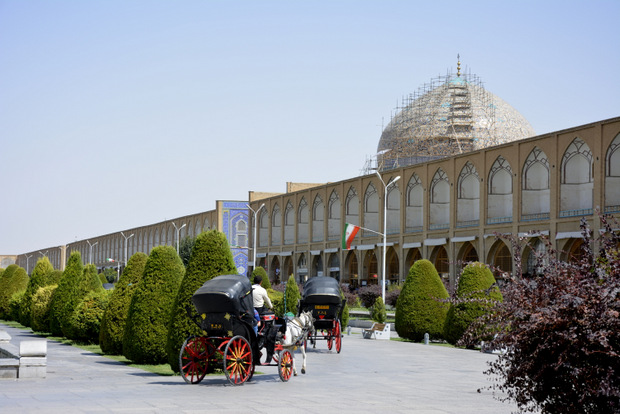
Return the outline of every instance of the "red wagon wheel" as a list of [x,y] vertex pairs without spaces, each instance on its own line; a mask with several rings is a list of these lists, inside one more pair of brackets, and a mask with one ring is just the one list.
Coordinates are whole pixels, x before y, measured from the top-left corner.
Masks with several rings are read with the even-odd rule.
[[332,329],[326,332],[324,330],[324,335],[327,335],[327,346],[329,350],[331,350],[333,346],[333,342],[334,337],[333,335],[334,329]]
[[284,382],[288,381],[291,377],[293,372],[293,357],[290,351],[286,350],[278,352],[278,372],[280,379]]
[[242,336],[236,336],[228,341],[224,353],[224,370],[227,378],[232,385],[241,385],[252,377],[254,369],[252,357],[252,350],[248,341]]
[[179,365],[181,374],[183,378],[187,383],[196,384],[202,381],[207,372],[209,360],[215,352],[215,347],[204,337],[191,336],[185,340],[181,349],[179,357]]
[[340,321],[337,321],[334,329],[335,341],[336,349],[337,353],[340,353],[342,345],[342,341],[341,326]]

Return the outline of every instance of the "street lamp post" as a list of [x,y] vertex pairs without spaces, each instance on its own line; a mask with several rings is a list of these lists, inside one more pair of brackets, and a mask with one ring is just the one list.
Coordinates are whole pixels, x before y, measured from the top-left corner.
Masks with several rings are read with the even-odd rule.
[[89,245],[89,264],[92,264],[92,255],[93,247],[97,245],[98,243],[98,241],[93,244],[92,245],[88,239],[87,242]]
[[255,268],[256,254],[257,232],[257,215],[260,210],[265,206],[264,202],[255,212],[247,203],[246,205],[253,213],[254,220],[253,229],[253,253],[252,268],[253,272]]
[[125,248],[124,248],[125,268],[127,265],[127,253],[128,255],[127,246],[127,240],[134,236],[133,232],[130,236],[125,236],[123,232],[121,230],[121,235],[123,236],[124,240],[125,244],[124,242]]
[[384,221],[383,226],[383,243],[382,266],[382,298],[385,304],[385,285],[386,277],[385,279],[386,267],[386,251],[387,221],[387,191],[389,186],[397,182],[401,177],[399,176],[389,180],[387,184],[385,183],[380,174],[378,170],[376,173],[382,183],[384,187],[384,202],[383,217]]
[[46,257],[48,252],[49,252],[49,250],[44,253],[40,251],[38,252],[44,257]]
[[184,223],[179,229],[173,221],[172,223],[176,231],[177,247],[176,246],[177,254],[178,256],[179,252],[179,244],[180,230],[184,228],[186,225],[186,223]]

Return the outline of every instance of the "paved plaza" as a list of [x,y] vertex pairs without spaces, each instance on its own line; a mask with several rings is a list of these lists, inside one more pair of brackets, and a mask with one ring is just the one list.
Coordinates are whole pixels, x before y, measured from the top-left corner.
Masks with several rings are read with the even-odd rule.
[[[516,411],[516,406],[495,400],[490,390],[476,391],[491,384],[483,372],[494,355],[460,349],[395,341],[362,339],[361,329],[353,328],[350,335],[344,335],[342,352],[328,351],[325,341],[318,341],[316,349],[308,348],[307,374],[298,376],[285,383],[280,381],[276,367],[258,367],[259,374],[243,386],[231,386],[223,375],[208,376],[198,385],[186,384],[180,376],[158,376],[71,346],[48,340],[47,379],[0,379],[0,413],[7,413],[214,413],[386,413],[447,413],[506,414]],[[35,338],[31,332],[0,325],[12,337],[11,342],[17,346],[21,340]],[[299,368],[302,354],[296,353]]]

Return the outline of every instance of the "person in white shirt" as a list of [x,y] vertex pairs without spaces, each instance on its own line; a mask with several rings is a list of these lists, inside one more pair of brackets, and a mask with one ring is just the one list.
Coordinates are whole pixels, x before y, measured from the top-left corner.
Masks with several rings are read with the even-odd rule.
[[254,285],[252,286],[253,292],[253,305],[260,315],[264,314],[269,309],[274,308],[269,298],[266,290],[261,286],[262,278],[259,274],[254,277]]

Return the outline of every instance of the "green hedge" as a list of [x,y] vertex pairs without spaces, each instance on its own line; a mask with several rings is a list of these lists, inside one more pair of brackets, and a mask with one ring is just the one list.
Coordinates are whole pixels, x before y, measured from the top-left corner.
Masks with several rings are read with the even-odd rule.
[[[25,292],[28,284],[29,277],[26,270],[15,264],[12,264],[7,267],[0,277],[0,319],[6,319],[11,320],[15,319],[11,315],[11,301],[15,293]],[[19,318],[19,314],[17,316],[16,322]]]
[[299,301],[301,298],[300,290],[295,280],[294,274],[290,276],[286,285],[284,296],[285,300],[285,313],[289,312],[293,314],[293,315],[297,315],[299,307]]
[[431,261],[424,259],[416,261],[410,270],[398,299],[395,315],[395,325],[397,333],[400,337],[416,341],[422,341],[427,332],[431,339],[442,339],[443,335],[445,322],[449,304],[441,301],[448,299],[449,295]]
[[66,335],[62,332],[69,329],[71,315],[78,301],[78,293],[83,273],[83,267],[79,251],[73,251],[70,255],[57,288],[54,292],[51,305],[50,326],[50,332],[55,336],[61,336]]
[[113,290],[107,306],[104,313],[99,334],[99,343],[102,351],[106,354],[121,355],[123,347],[123,336],[130,303],[134,292],[141,280],[148,257],[145,253],[137,252],[131,256],[129,260]]
[[235,263],[225,234],[216,230],[210,230],[197,236],[193,246],[187,269],[179,288],[170,312],[168,324],[168,334],[166,344],[167,360],[174,372],[180,372],[178,367],[180,349],[185,339],[190,335],[201,335],[201,330],[188,316],[186,310],[187,306],[195,313],[191,298],[194,293],[207,281],[217,276],[227,274],[237,274]]
[[159,364],[167,362],[166,343],[171,309],[185,271],[183,264],[174,247],[170,246],[158,246],[153,248],[147,260],[142,278],[132,297],[128,312],[123,339],[123,355],[128,359],[136,363],[151,364]]
[[22,325],[31,327],[32,299],[38,289],[46,285],[51,273],[54,271],[53,267],[48,258],[45,256],[38,260],[29,279],[28,285],[23,298],[20,310],[20,316],[19,320]]
[[452,344],[456,344],[474,320],[487,313],[491,307],[492,301],[501,301],[502,297],[501,293],[496,285],[496,281],[491,271],[486,265],[477,262],[468,264],[464,269],[458,283],[455,299],[448,312],[445,328],[445,337],[448,342]]
[[100,327],[102,319],[110,297],[110,292],[104,289],[97,289],[89,292],[78,304],[72,315],[71,322],[73,333],[73,339],[81,342],[98,344],[99,340]]

